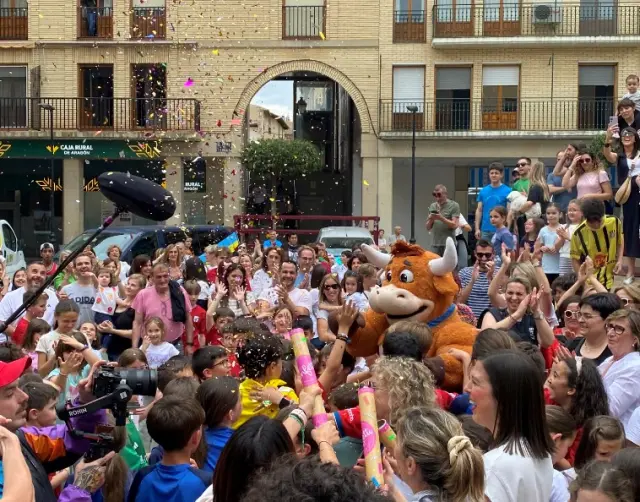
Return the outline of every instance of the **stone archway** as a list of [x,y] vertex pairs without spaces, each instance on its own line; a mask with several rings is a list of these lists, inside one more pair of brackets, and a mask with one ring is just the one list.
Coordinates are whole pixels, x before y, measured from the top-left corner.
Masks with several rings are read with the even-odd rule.
[[245,88],[234,110],[234,116],[244,117],[246,111],[249,107],[251,100],[261,87],[280,75],[286,73],[300,71],[316,72],[330,78],[342,86],[352,99],[359,114],[362,133],[368,133],[373,132],[373,122],[367,105],[364,97],[356,85],[343,73],[336,69],[322,62],[315,60],[294,60],[277,64],[270,67],[264,71],[250,82]]

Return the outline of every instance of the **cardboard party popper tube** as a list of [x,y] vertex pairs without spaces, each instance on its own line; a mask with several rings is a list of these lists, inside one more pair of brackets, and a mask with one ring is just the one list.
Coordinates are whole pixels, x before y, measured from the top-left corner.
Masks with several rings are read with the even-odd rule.
[[378,428],[380,441],[385,447],[393,452],[396,442],[397,437],[395,433],[391,427],[386,420],[382,419],[378,421]]
[[[309,352],[306,338],[302,329],[297,328],[290,331],[290,336],[296,360],[296,364],[300,375],[304,390],[319,386],[312,359]],[[319,395],[315,397],[312,419],[315,428],[329,421],[326,413],[322,396]]]
[[377,487],[381,486],[384,480],[383,475],[383,470],[378,429],[378,424],[373,389],[365,386],[360,388],[358,392],[359,404],[361,419],[362,435],[365,464],[366,477]]

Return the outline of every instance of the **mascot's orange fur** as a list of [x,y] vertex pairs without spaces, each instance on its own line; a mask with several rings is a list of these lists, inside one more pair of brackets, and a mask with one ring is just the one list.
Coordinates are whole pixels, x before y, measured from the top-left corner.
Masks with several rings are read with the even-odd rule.
[[420,247],[400,241],[393,246],[391,255],[386,255],[364,244],[363,251],[371,263],[385,269],[382,286],[370,291],[370,308],[364,315],[365,325],[356,330],[352,336],[348,351],[355,356],[367,356],[377,353],[383,335],[387,328],[396,321],[405,320],[421,321],[429,324],[433,334],[433,341],[426,357],[440,359],[433,362],[444,366],[444,380],[442,386],[448,390],[460,391],[463,383],[463,365],[447,352],[450,348],[456,348],[471,353],[477,329],[460,320],[453,301],[459,289],[452,274],[457,262],[456,248],[452,239],[448,239],[443,258]]

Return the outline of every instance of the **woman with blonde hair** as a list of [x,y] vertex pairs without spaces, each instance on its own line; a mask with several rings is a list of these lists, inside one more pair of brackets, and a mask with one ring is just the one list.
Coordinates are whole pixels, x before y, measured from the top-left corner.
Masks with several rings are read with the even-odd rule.
[[163,263],[168,266],[170,279],[175,280],[180,280],[182,277],[182,269],[183,257],[180,248],[174,244],[169,244],[164,250],[162,254],[156,262],[159,263]]
[[625,308],[633,308],[640,309],[640,283],[634,283],[622,286],[615,289],[614,292],[620,299]]
[[414,492],[413,500],[424,501],[459,502],[457,501],[478,502],[484,501],[484,467],[482,453],[472,445],[471,441],[465,436],[460,423],[456,417],[436,407],[413,407],[406,410],[395,426],[397,440],[393,455],[396,461],[396,473]]
[[583,152],[575,156],[562,181],[562,185],[565,189],[570,190],[577,187],[577,200],[592,199],[607,201],[613,198],[613,194],[609,176],[597,159],[587,152]]
[[[511,219],[516,220],[529,211],[535,204],[539,204],[542,216],[546,214],[546,210],[550,200],[550,194],[548,185],[546,179],[544,162],[534,162],[529,175],[529,188],[526,202],[517,210],[512,210],[510,217],[507,221],[510,225]],[[521,232],[522,228],[519,227],[519,235]],[[519,240],[524,236],[518,235]]]

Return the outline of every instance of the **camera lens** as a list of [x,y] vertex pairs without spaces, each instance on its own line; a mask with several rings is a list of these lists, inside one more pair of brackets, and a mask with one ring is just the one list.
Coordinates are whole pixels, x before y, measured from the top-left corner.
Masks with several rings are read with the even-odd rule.
[[139,369],[121,369],[117,368],[117,373],[121,380],[125,381],[127,386],[131,388],[134,395],[155,396],[157,387],[157,370]]

